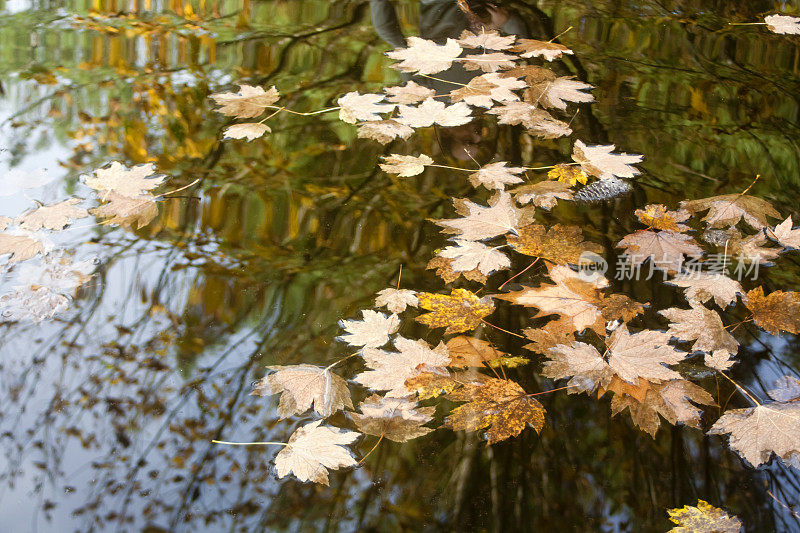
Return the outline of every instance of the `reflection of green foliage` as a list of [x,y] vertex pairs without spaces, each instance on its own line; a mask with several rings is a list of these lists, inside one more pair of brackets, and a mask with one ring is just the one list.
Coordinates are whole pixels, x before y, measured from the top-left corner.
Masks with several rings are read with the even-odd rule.
[[[90,315],[64,326],[64,337],[81,341],[53,347],[52,361],[64,356],[64,386],[32,425],[36,432],[56,423],[59,433],[41,436],[42,446],[9,452],[13,459],[37,452],[57,464],[67,442],[88,447],[97,485],[62,505],[77,507],[80,519],[114,530],[121,510],[163,527],[271,529],[418,529],[599,530],[609,521],[648,530],[666,529],[664,510],[711,492],[758,530],[775,529],[760,477],[721,453],[718,444],[689,429],[662,430],[655,442],[633,430],[624,418],[608,419],[608,403],[556,394],[542,399],[552,418],[540,438],[530,433],[488,450],[472,435],[437,432],[427,439],[402,445],[382,444],[361,470],[334,476],[331,492],[293,483],[275,484],[268,468],[270,451],[214,448],[209,440],[238,432],[251,440],[286,440],[294,424],[274,424],[273,401],[248,397],[250,381],[263,376],[265,364],[328,363],[348,353],[334,338],[337,320],[354,316],[380,289],[393,284],[403,263],[402,287],[438,291],[440,285],[423,266],[443,240],[425,219],[453,215],[449,200],[471,191],[461,176],[436,168],[415,179],[394,179],[376,170],[377,158],[391,149],[356,139],[354,127],[340,122],[333,113],[311,118],[280,114],[269,121],[274,133],[250,143],[219,140],[227,119],[214,112],[208,94],[244,82],[279,88],[283,103],[300,112],[328,107],[347,90],[376,90],[399,79],[382,54],[387,47],[373,34],[364,2],[317,0],[225,2],[214,11],[171,1],[165,13],[118,17],[111,5],[81,2],[69,9],[83,20],[54,19],[47,7],[0,17],[0,68],[0,78],[17,114],[10,142],[20,146],[17,157],[43,148],[31,140],[31,131],[54,132],[40,142],[73,143],[75,155],[67,163],[73,178],[115,158],[129,164],[154,161],[176,188],[201,178],[200,191],[162,201],[159,219],[137,232],[98,231],[98,239],[120,256],[133,241],[153,245],[140,256],[160,262],[159,283],[143,291],[131,280],[128,302],[141,316],[136,321]],[[613,142],[626,151],[645,154],[645,174],[634,197],[606,207],[559,205],[554,219],[584,226],[588,238],[608,247],[637,226],[630,213],[646,200],[674,205],[682,198],[741,191],[761,172],[754,194],[775,199],[787,214],[795,205],[786,191],[798,174],[794,44],[756,29],[726,27],[728,21],[752,21],[771,6],[725,2],[661,2],[543,2],[545,15],[524,2],[510,2],[521,10],[537,36],[549,38],[571,24],[577,28],[561,37],[577,54],[556,67],[596,85],[597,103],[574,118],[577,136],[589,142]],[[517,159],[531,166],[569,160],[569,142],[525,143],[514,130],[485,125],[488,158]],[[617,289],[660,308],[676,303],[676,292],[645,283],[620,283]],[[427,153],[445,161],[434,131],[421,132],[395,151]],[[742,377],[770,355],[757,342],[743,349]],[[107,319],[119,327],[95,354],[84,346]],[[785,289],[797,283],[797,269],[787,259],[769,280]],[[512,331],[527,325],[527,317],[503,307],[492,318]],[[525,367],[512,371],[527,390],[546,390],[551,386]],[[417,2],[399,1],[403,29],[414,30]],[[490,331],[491,339],[512,355],[527,354],[516,341]],[[25,390],[47,375],[41,361],[21,381]],[[6,411],[18,411],[30,397],[18,394]],[[85,298],[100,307],[104,298],[100,291]],[[64,492],[56,468],[53,494]],[[797,359],[793,340],[785,353]],[[364,454],[374,442],[361,442]]]

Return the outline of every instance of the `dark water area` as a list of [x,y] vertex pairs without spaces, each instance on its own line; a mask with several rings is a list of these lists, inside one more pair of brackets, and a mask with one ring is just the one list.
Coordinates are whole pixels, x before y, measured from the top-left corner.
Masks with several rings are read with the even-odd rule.
[[[403,80],[384,53],[391,49],[371,23],[370,2],[343,0],[129,0],[0,0],[0,181],[0,215],[15,217],[35,204],[91,195],[81,177],[115,160],[128,166],[150,163],[167,176],[166,191],[200,182],[159,202],[157,215],[139,229],[102,225],[90,217],[51,237],[55,245],[96,266],[93,276],[63,314],[41,323],[0,321],[0,529],[10,531],[646,531],[668,531],[667,509],[707,501],[741,518],[747,532],[800,530],[800,471],[776,460],[754,470],[729,448],[723,438],[663,421],[655,439],[634,426],[627,412],[612,417],[608,398],[559,391],[537,397],[547,410],[545,427],[487,447],[480,433],[440,429],[407,443],[382,442],[358,468],[330,472],[330,487],[275,477],[273,448],[219,446],[211,440],[285,442],[296,428],[317,418],[312,412],[280,420],[277,398],[249,394],[270,365],[329,364],[350,354],[337,323],[372,307],[376,292],[395,285],[402,265],[402,287],[441,293],[446,286],[425,264],[448,240],[430,220],[454,217],[451,199],[467,197],[484,204],[490,194],[447,168],[429,168],[419,176],[401,179],[378,169],[381,155],[426,153],[443,165],[471,166],[454,158],[435,127],[386,146],[356,136],[356,128],[331,113],[309,117],[284,113],[270,120],[271,134],[251,142],[222,140],[222,130],[233,122],[215,111],[209,94],[232,90],[239,83],[278,88],[285,106],[301,112],[325,109],[347,92],[377,93]],[[611,265],[616,261],[618,240],[639,228],[633,210],[655,202],[675,209],[681,200],[744,192],[770,201],[783,216],[800,220],[800,38],[728,22],[753,22],[775,12],[800,16],[800,6],[788,1],[504,1],[531,38],[557,39],[575,53],[551,64],[554,71],[591,83],[596,102],[569,108],[572,137],[542,141],[486,116],[478,120],[475,159],[535,167],[569,161],[575,138],[645,156],[630,194],[605,203],[561,202],[539,222],[579,225],[586,239],[601,244]],[[762,398],[778,376],[800,376],[800,342],[792,335],[772,336],[747,322],[736,330],[740,353],[729,375]],[[678,367],[722,404],[707,408],[702,425],[707,429],[725,409],[751,405],[733,387],[693,358]],[[503,352],[532,358],[532,364],[508,370],[526,391],[545,391],[564,385],[540,376],[543,357],[523,349],[524,340],[492,330],[484,332]],[[612,280],[612,288],[656,309],[686,305],[681,293],[654,280]],[[744,287],[800,291],[800,261],[796,251],[782,256]],[[512,332],[531,326],[535,311],[499,304],[491,321]],[[419,1],[394,1],[403,35],[419,34]],[[412,321],[403,335],[438,343],[440,335]],[[12,289],[17,267],[0,266],[2,294]],[[337,366],[337,373],[350,377],[364,367],[353,358]],[[360,459],[376,444],[372,436],[351,446]],[[5,186],[21,176],[44,184],[23,190]],[[723,314],[727,324],[748,319],[742,305]],[[518,258],[490,291],[530,262]],[[666,323],[652,312],[638,325],[663,329]],[[339,411],[327,423],[353,429],[353,423]],[[368,396],[364,387],[352,386],[354,401]],[[438,406],[435,428],[448,412],[441,402]]]

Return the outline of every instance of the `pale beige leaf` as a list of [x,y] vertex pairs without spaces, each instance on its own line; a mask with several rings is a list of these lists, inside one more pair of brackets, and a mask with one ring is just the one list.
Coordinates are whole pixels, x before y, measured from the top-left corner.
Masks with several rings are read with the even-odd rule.
[[451,91],[450,95],[452,102],[463,101],[470,105],[487,108],[491,108],[495,101],[502,102],[518,101],[520,97],[512,91],[527,87],[526,82],[510,76],[502,76],[496,73],[487,73],[471,79],[467,85]]
[[614,177],[632,178],[641,172],[631,165],[639,163],[644,159],[642,155],[622,153],[614,153],[615,145],[587,145],[578,139],[574,146],[572,158],[578,163],[587,174],[593,175],[601,179],[608,179]]
[[5,322],[29,320],[37,323],[63,312],[69,308],[69,298],[61,294],[52,291],[45,287],[24,286],[15,288],[12,292],[0,296],[0,322]]
[[789,248],[800,249],[800,228],[793,229],[793,224],[792,217],[788,216],[783,222],[778,225],[772,230],[768,231],[768,235],[775,240],[781,245]]
[[44,254],[46,250],[43,242],[35,238],[34,234],[21,231],[15,231],[10,233],[0,233],[0,257],[5,255],[10,254],[8,262],[11,263],[28,260],[39,254]]
[[573,54],[572,50],[560,44],[548,41],[543,41],[532,39],[519,39],[518,43],[512,50],[519,52],[522,58],[542,57],[549,61],[552,61],[559,58],[564,54]]
[[380,168],[385,172],[398,175],[400,177],[408,177],[420,174],[424,171],[425,167],[434,163],[433,159],[424,154],[418,156],[414,156],[397,154],[392,154],[381,158],[385,161],[379,164]]
[[680,206],[694,214],[707,210],[707,214],[703,219],[710,228],[716,228],[731,227],[735,225],[742,219],[753,228],[760,230],[768,226],[767,217],[780,218],[780,213],[768,202],[761,198],[744,194],[727,194],[701,199],[681,202]]
[[239,124],[235,124],[228,127],[223,131],[224,138],[241,139],[246,139],[250,141],[260,137],[271,130],[267,125],[259,123],[243,123]]
[[281,394],[278,410],[281,418],[303,413],[313,406],[316,413],[325,419],[340,410],[353,408],[351,397],[345,380],[328,369],[312,365],[301,364],[288,366],[274,366],[266,367],[275,372],[265,377],[257,383],[252,394],[260,396],[265,396],[273,394]]
[[15,221],[16,225],[26,230],[35,231],[44,228],[52,230],[62,230],[74,220],[89,217],[88,210],[76,206],[83,201],[79,198],[71,198],[58,203],[47,205],[43,205],[28,211],[19,216]]
[[301,481],[310,481],[325,485],[329,484],[328,471],[356,465],[357,463],[351,451],[344,446],[353,443],[360,435],[359,433],[321,425],[322,420],[318,420],[305,425],[297,429],[290,438],[287,444],[277,455],[274,461],[278,477],[282,478],[291,473]]
[[414,106],[398,105],[398,117],[395,119],[400,123],[414,128],[431,126],[435,124],[446,127],[451,127],[466,124],[472,120],[471,109],[463,101],[449,106],[432,98],[428,98],[418,106]]
[[739,282],[723,274],[717,274],[705,272],[688,272],[677,275],[666,283],[685,288],[685,295],[689,302],[705,303],[713,298],[715,302],[720,308],[724,309],[736,301],[739,294],[744,294],[743,288]]
[[392,119],[366,122],[359,124],[357,132],[358,138],[372,139],[384,145],[398,138],[406,139],[412,135],[414,131],[413,128],[400,123]]
[[573,197],[569,182],[545,180],[531,185],[525,185],[515,188],[512,193],[519,204],[524,205],[531,202],[534,206],[549,210],[555,207],[558,199],[571,200]]
[[756,467],[768,461],[773,453],[782,458],[788,459],[792,455],[800,452],[800,403],[794,402],[790,403],[774,402],[749,408],[728,410],[716,422],[707,434],[729,434],[729,446],[752,465]]
[[363,320],[342,320],[339,324],[347,333],[338,337],[338,339],[351,345],[356,346],[362,346],[366,348],[375,348],[385,345],[389,340],[389,336],[395,333],[399,327],[400,321],[397,315],[393,314],[389,316],[373,310],[362,310]]
[[633,334],[628,333],[627,326],[623,324],[610,336],[608,364],[621,379],[629,383],[636,383],[640,377],[647,380],[662,380],[680,379],[681,375],[664,365],[676,364],[684,359],[689,354],[675,350],[669,343],[670,335],[662,331],[646,330]]
[[516,231],[517,221],[517,212],[510,195],[505,192],[500,192],[489,200],[489,206],[485,207],[464,199],[455,201],[456,209],[464,217],[453,219],[442,219],[434,222],[445,228],[444,232],[457,234],[463,240],[484,240]]
[[391,112],[394,108],[396,104],[384,104],[378,103],[384,100],[384,95],[378,94],[360,94],[356,91],[352,91],[339,98],[337,102],[340,107],[339,116],[342,121],[353,124],[359,121],[377,121],[382,120],[381,113],[386,113]]
[[407,380],[418,375],[423,371],[446,367],[450,360],[445,344],[440,344],[432,350],[428,344],[421,340],[412,340],[399,336],[393,342],[399,352],[389,352],[374,349],[364,350],[362,356],[370,370],[357,374],[353,380],[373,390],[388,391],[386,395],[392,397],[404,397],[413,393],[404,385]]
[[361,413],[349,413],[358,428],[363,434],[379,436],[397,442],[404,442],[424,435],[434,430],[421,425],[431,421],[435,412],[436,407],[418,407],[416,402],[401,398],[384,397],[374,394],[362,402],[359,406]]
[[8,225],[12,223],[13,220],[11,218],[3,216],[0,216],[0,231],[1,231],[5,230],[8,226]]
[[733,358],[734,354],[732,354],[726,350],[717,350],[705,354],[704,359],[704,364],[709,367],[717,370],[724,371],[732,367],[737,361]]
[[480,242],[458,239],[455,246],[450,246],[441,251],[438,255],[453,260],[450,264],[451,269],[455,272],[468,272],[476,269],[482,274],[487,276],[499,270],[511,267],[510,259],[502,252],[495,248],[489,247]]
[[133,227],[140,228],[150,223],[158,214],[158,209],[155,197],[148,193],[132,197],[125,196],[110,192],[105,195],[106,202],[98,207],[88,210],[93,215],[100,218],[106,218],[105,224],[116,224],[126,227]]
[[768,29],[773,32],[779,34],[791,34],[800,35],[800,18],[783,15],[772,14],[765,17],[764,19]]
[[487,111],[487,113],[498,115],[500,124],[508,124],[512,125],[521,124],[525,126],[531,134],[547,139],[552,138],[556,138],[570,135],[572,131],[567,123],[556,119],[546,111],[543,110],[526,102],[506,102],[503,106],[495,107]]
[[380,291],[375,301],[376,307],[386,307],[391,313],[398,314],[404,312],[408,306],[417,307],[418,301],[415,290],[387,288]]
[[691,257],[698,258],[702,256],[703,250],[690,235],[666,230],[656,232],[648,230],[640,230],[626,236],[616,246],[626,248],[625,258],[633,265],[640,265],[650,258],[653,268],[670,272],[679,272],[684,262],[684,255]]
[[97,190],[117,193],[122,196],[135,197],[146,191],[154,189],[165,180],[167,176],[153,176],[155,169],[154,165],[150,163],[135,166],[129,169],[118,162],[112,162],[108,168],[95,170],[95,177],[84,176],[84,180],[87,186]]
[[724,350],[731,354],[735,354],[738,350],[739,343],[725,328],[723,323],[718,314],[698,303],[692,303],[690,309],[669,308],[658,312],[672,322],[667,333],[683,341],[695,341],[691,349],[708,352]]
[[471,174],[469,178],[472,185],[477,188],[481,185],[488,189],[504,190],[506,185],[511,185],[523,182],[519,175],[525,171],[524,167],[507,167],[508,162],[503,162],[492,163],[485,165],[475,173]]
[[246,85],[240,85],[240,89],[238,93],[219,93],[211,95],[216,104],[222,106],[216,110],[224,115],[239,118],[252,118],[258,116],[279,99],[279,94],[275,87],[272,87],[266,91],[261,87],[257,87]]
[[526,100],[530,103],[538,104],[545,107],[550,107],[565,110],[567,109],[567,102],[582,103],[594,101],[594,96],[580,91],[594,88],[589,84],[575,80],[570,76],[565,76],[549,81],[543,81],[537,84],[530,86],[528,90]]
[[479,33],[473,33],[468,30],[464,30],[458,39],[458,43],[465,48],[479,48],[495,50],[504,50],[510,48],[514,43],[516,36],[512,35],[505,36],[501,35],[496,31],[486,31],[483,27]]
[[466,55],[463,59],[463,65],[466,70],[481,70],[485,72],[494,72],[503,69],[513,68],[518,57],[500,52],[492,52],[494,53],[472,54]]
[[604,388],[608,386],[614,374],[608,364],[594,347],[588,344],[580,342],[575,342],[570,345],[561,344],[549,349],[547,354],[550,358],[543,366],[542,375],[552,379],[570,378],[568,384],[568,393],[572,394],[584,392],[590,393],[600,386]]
[[452,66],[452,62],[461,54],[462,49],[456,40],[448,38],[444,45],[438,45],[432,41],[412,36],[407,39],[408,47],[387,52],[386,56],[402,62],[391,66],[404,72],[417,72],[424,75],[431,75],[448,69]]
[[386,87],[382,90],[388,94],[386,100],[393,103],[407,105],[418,103],[435,96],[435,91],[427,87],[418,84],[413,81],[408,81],[405,85],[401,86]]

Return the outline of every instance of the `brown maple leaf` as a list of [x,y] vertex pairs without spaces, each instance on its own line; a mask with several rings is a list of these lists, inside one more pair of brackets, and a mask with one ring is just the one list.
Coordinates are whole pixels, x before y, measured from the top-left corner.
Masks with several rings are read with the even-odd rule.
[[359,406],[361,414],[353,412],[349,413],[360,432],[369,435],[379,436],[397,442],[404,442],[424,435],[432,431],[432,429],[422,425],[431,421],[435,412],[436,407],[418,407],[415,402],[400,398],[385,397],[375,394],[363,400]]
[[518,187],[511,191],[518,203],[522,205],[529,203],[546,210],[549,210],[555,207],[558,199],[571,200],[573,195],[568,182],[546,180],[530,185],[525,185]]
[[690,272],[677,275],[665,283],[686,288],[685,294],[687,299],[690,303],[694,302],[705,303],[713,298],[715,303],[720,307],[724,309],[736,301],[739,294],[745,294],[739,282],[722,274],[703,272]]
[[517,252],[550,261],[557,264],[578,263],[582,254],[586,252],[601,253],[604,249],[598,244],[583,241],[582,230],[577,226],[567,226],[556,224],[547,230],[543,225],[529,225],[522,228],[518,231],[518,235],[511,235],[507,237],[508,242]]
[[658,312],[672,322],[667,332],[677,338],[684,341],[695,341],[691,349],[708,352],[713,352],[717,350],[725,350],[731,354],[735,354],[738,350],[739,343],[725,328],[721,319],[715,311],[709,309],[698,303],[693,303],[690,309],[669,308]]
[[643,209],[638,209],[634,212],[640,222],[651,228],[659,230],[668,230],[678,232],[688,231],[690,227],[682,223],[689,219],[691,215],[687,210],[681,209],[677,211],[669,211],[663,204],[649,204]]
[[604,318],[608,321],[619,320],[623,322],[629,322],[638,315],[644,313],[645,305],[635,301],[623,294],[612,294],[607,296],[603,296],[600,302],[601,312]]
[[523,330],[524,335],[533,342],[523,346],[527,349],[543,355],[548,354],[550,349],[558,345],[562,345],[571,346],[575,340],[574,331],[570,321],[562,320],[551,321],[541,328],[528,328]]
[[261,87],[257,87],[246,85],[239,85],[239,93],[217,93],[210,96],[218,106],[222,106],[216,111],[225,115],[240,118],[251,118],[259,116],[269,107],[279,100],[279,94],[275,87],[272,87],[266,91]]
[[452,265],[454,260],[440,256],[434,256],[427,264],[426,269],[436,269],[436,274],[440,277],[447,283],[452,283],[461,276],[468,280],[480,283],[485,284],[487,280],[487,276],[481,272],[478,268],[468,271],[454,271]]
[[481,324],[483,317],[487,316],[495,310],[491,297],[478,298],[475,294],[465,289],[453,289],[450,295],[427,293],[418,293],[419,307],[426,310],[431,311],[416,318],[418,322],[427,325],[431,328],[446,327],[445,334],[456,333],[472,330]]
[[475,367],[485,367],[483,366],[495,367],[499,366],[512,367],[528,363],[527,359],[516,357],[511,357],[507,354],[497,349],[488,342],[483,340],[461,335],[450,340],[446,343],[451,360],[450,366],[458,368]]
[[696,258],[702,257],[703,250],[691,236],[676,232],[667,230],[655,232],[647,230],[640,230],[626,236],[618,243],[617,247],[626,248],[626,256],[629,262],[635,266],[640,265],[648,259],[652,261],[653,268],[670,272],[679,272],[684,261],[684,255]]
[[761,286],[748,292],[743,300],[748,309],[752,312],[754,323],[765,330],[774,335],[779,335],[781,330],[796,334],[800,333],[800,293],[796,292],[774,291],[765,297]]
[[696,200],[681,202],[680,207],[694,214],[708,210],[708,214],[703,219],[709,227],[714,228],[734,226],[743,218],[751,226],[756,229],[762,229],[768,226],[767,217],[780,218],[780,215],[770,203],[760,198],[742,194],[728,194]]
[[468,384],[448,394],[447,398],[454,401],[468,402],[452,410],[444,425],[454,430],[476,431],[486,429],[487,446],[520,434],[529,423],[539,433],[543,427],[545,410],[541,403],[526,394],[522,387],[512,381],[491,378],[487,378],[485,382],[480,384]]

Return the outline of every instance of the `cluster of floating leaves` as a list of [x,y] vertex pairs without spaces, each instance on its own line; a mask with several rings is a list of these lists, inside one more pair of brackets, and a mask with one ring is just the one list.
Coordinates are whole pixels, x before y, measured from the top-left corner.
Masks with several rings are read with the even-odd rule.
[[[615,145],[592,145],[576,139],[571,161],[544,168],[525,168],[501,160],[470,169],[437,165],[429,155],[390,154],[380,165],[383,171],[405,178],[423,173],[428,166],[467,172],[471,185],[495,191],[487,206],[465,199],[454,199],[455,217],[435,221],[452,240],[427,265],[448,284],[461,277],[484,286],[497,273],[512,267],[508,251],[534,258],[549,281],[510,292],[482,296],[462,287],[440,294],[390,287],[379,292],[373,309],[363,309],[360,319],[342,320],[339,340],[355,348],[365,368],[351,380],[374,393],[354,409],[347,380],[331,371],[340,361],[325,367],[302,365],[276,367],[257,385],[254,395],[281,394],[278,410],[282,418],[312,409],[323,419],[345,409],[358,432],[400,442],[429,434],[436,406],[418,404],[438,397],[461,403],[446,416],[443,428],[484,432],[489,445],[518,435],[528,426],[541,432],[547,417],[542,403],[505,375],[505,369],[529,363],[529,358],[504,353],[480,336],[499,300],[536,310],[532,318],[556,317],[542,326],[523,330],[528,349],[544,358],[542,376],[565,381],[568,394],[610,395],[612,416],[627,410],[634,424],[654,437],[662,420],[700,429],[704,406],[717,406],[714,396],[673,367],[695,354],[703,354],[706,367],[730,380],[725,371],[735,364],[739,343],[714,306],[724,310],[741,302],[751,312],[753,323],[771,334],[800,333],[800,293],[775,291],[765,295],[762,286],[747,291],[725,272],[689,271],[686,260],[702,260],[709,252],[694,238],[689,221],[703,214],[703,241],[745,263],[768,265],[782,253],[800,248],[800,232],[789,218],[773,226],[779,214],[767,201],[741,192],[682,202],[676,210],[654,203],[634,212],[644,227],[617,242],[631,268],[648,263],[665,274],[665,283],[683,290],[688,306],[656,310],[623,294],[607,294],[607,278],[575,269],[585,255],[601,253],[603,247],[585,240],[579,227],[536,224],[537,210],[551,210],[559,201],[602,200],[629,191],[626,180],[638,176],[642,155],[615,152]],[[411,36],[407,47],[388,52],[398,70],[429,78],[459,62],[466,69],[484,72],[446,95],[414,82],[384,89],[384,94],[347,93],[337,101],[340,120],[358,125],[358,135],[385,144],[410,137],[415,128],[462,126],[480,113],[496,115],[500,124],[522,125],[530,135],[546,139],[570,136],[569,123],[552,114],[565,111],[569,102],[592,102],[591,85],[556,75],[543,65],[521,64],[523,59],[537,58],[552,61],[572,51],[556,43],[521,39],[492,32],[468,33],[440,44]],[[759,399],[735,383],[754,407],[725,411],[707,432],[728,436],[730,447],[754,467],[769,461],[773,454],[789,465],[800,466],[800,381],[786,375],[769,393],[770,399]],[[345,445],[354,441],[359,433],[320,425],[319,420],[299,428],[275,459],[279,478],[292,473],[299,479],[328,484],[328,470],[357,464]],[[279,92],[242,85],[239,92],[212,95],[222,113],[239,118],[256,117],[275,107]],[[740,521],[701,500],[697,505],[669,511],[678,531],[739,531]],[[399,334],[404,314],[418,310],[414,320],[448,336],[436,345]],[[228,126],[225,136],[252,140],[270,130],[262,122]],[[668,321],[666,330],[641,329],[635,320],[649,311]],[[797,34],[795,19],[775,15],[766,21],[772,31]],[[531,184],[528,172],[548,170],[545,178]]]

